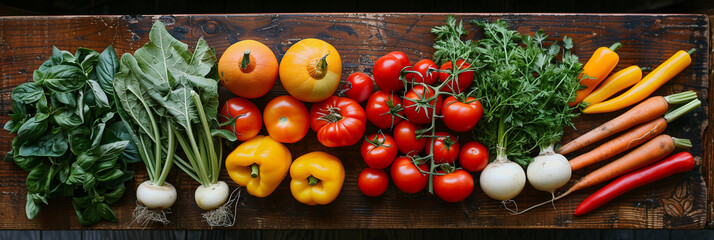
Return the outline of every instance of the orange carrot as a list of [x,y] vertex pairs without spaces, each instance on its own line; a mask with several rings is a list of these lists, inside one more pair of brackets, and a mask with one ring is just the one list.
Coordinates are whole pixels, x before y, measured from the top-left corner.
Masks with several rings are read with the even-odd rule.
[[584,154],[570,160],[571,170],[575,171],[590,165],[607,159],[631,148],[639,145],[662,133],[665,129],[667,125],[667,121],[663,118],[659,118],[647,123],[642,124],[615,138]]
[[664,158],[673,152],[676,147],[691,147],[691,142],[686,139],[680,139],[674,138],[668,135],[660,135],[622,157],[610,163],[587,175],[574,185],[566,192],[548,201],[536,205],[515,214],[521,214],[537,207],[560,199],[575,191],[590,187],[606,181],[613,178],[648,165]]
[[642,102],[621,115],[592,130],[559,148],[557,152],[564,155],[570,153],[583,147],[594,143],[614,134],[630,128],[630,127],[653,120],[661,116],[667,112],[669,108],[669,104],[676,104],[689,102],[697,97],[693,91],[688,91],[671,95],[665,97],[659,96],[652,97]]
[[629,130],[625,133],[603,144],[587,153],[581,155],[569,161],[571,166],[572,171],[578,170],[592,164],[602,161],[641,144],[662,133],[666,128],[668,123],[675,120],[685,114],[699,107],[702,102],[696,99],[667,113],[662,117],[654,120],[647,123],[641,124]]

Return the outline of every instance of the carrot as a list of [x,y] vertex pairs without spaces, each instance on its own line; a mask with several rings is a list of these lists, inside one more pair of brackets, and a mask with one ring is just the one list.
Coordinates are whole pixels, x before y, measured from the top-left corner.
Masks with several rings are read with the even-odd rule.
[[692,91],[688,91],[663,97],[659,96],[652,97],[646,100],[619,116],[594,129],[559,148],[557,152],[564,155],[601,140],[616,133],[620,132],[638,124],[644,123],[655,119],[665,114],[669,109],[669,104],[678,104],[688,102],[696,98],[696,93]]
[[660,135],[622,157],[610,163],[587,175],[574,185],[566,192],[548,201],[536,205],[515,214],[521,214],[535,208],[560,199],[578,190],[584,189],[593,186],[629,172],[646,166],[664,158],[673,152],[676,147],[691,147],[691,142],[686,139],[680,139],[674,138],[668,135]]
[[587,166],[607,159],[642,143],[662,133],[665,129],[667,125],[667,121],[663,118],[659,118],[647,123],[641,124],[616,138],[611,140],[588,152],[570,160],[571,169],[574,171],[581,169]]
[[629,130],[625,133],[603,144],[587,153],[581,155],[569,161],[571,166],[572,171],[578,170],[592,164],[602,161],[643,143],[662,133],[666,128],[668,123],[673,121],[685,114],[697,108],[701,105],[701,101],[696,99],[668,113],[662,117],[651,121],[647,123],[641,124]]

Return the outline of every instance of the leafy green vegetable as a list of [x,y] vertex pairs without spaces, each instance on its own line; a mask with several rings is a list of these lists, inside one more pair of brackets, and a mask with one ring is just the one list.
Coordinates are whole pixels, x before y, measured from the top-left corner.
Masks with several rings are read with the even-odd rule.
[[[131,156],[135,155],[136,147],[125,138],[128,134],[125,128],[115,127],[108,129],[104,126],[124,126],[114,113],[112,93],[107,92],[111,89],[112,76],[116,73],[118,59],[112,47],[108,47],[102,55],[91,49],[79,48],[75,54],[54,48],[52,57],[35,70],[33,76],[34,82],[23,83],[14,89],[12,95],[13,99],[11,119],[3,126],[8,131],[17,132],[17,136],[13,139],[12,150],[5,156],[5,160],[14,162],[29,173],[25,183],[28,190],[26,201],[26,214],[29,219],[33,219],[40,211],[43,204],[48,204],[47,199],[65,196],[73,196],[73,204],[81,224],[86,225],[93,224],[102,219],[109,221],[116,221],[116,217],[108,205],[117,201],[125,191],[124,183],[133,177],[133,172],[127,170],[127,162],[137,162]],[[130,157],[119,157],[125,155]]]
[[461,22],[457,23],[453,17],[449,17],[445,26],[436,27],[431,31],[437,35],[435,59],[439,61],[454,61],[460,58],[467,59],[475,68],[474,85],[476,89],[476,96],[483,105],[484,114],[474,132],[477,139],[489,147],[492,158],[508,158],[525,166],[532,160],[530,156],[537,147],[546,147],[560,140],[564,126],[572,126],[571,119],[577,115],[567,104],[575,99],[576,93],[580,85],[578,76],[582,67],[577,57],[569,51],[573,46],[571,38],[563,37],[564,48],[556,41],[549,41],[547,36],[541,29],[532,36],[521,34],[514,30],[510,30],[508,24],[501,20],[491,23],[475,21],[476,25],[480,26],[485,37],[476,42],[462,41],[461,37],[467,34]]
[[176,164],[204,186],[217,182],[220,169],[220,157],[216,154],[217,144],[213,140],[213,136],[235,139],[233,133],[219,132],[216,116],[218,108],[218,78],[215,52],[203,38],[199,39],[193,53],[189,51],[188,46],[172,37],[162,23],[157,20],[149,33],[149,41],[133,54],[124,54],[120,61],[120,70],[115,77],[114,82],[115,96],[121,104],[119,113],[124,120],[134,139],[149,173],[149,178],[154,184],[161,185],[174,161],[174,151],[180,144],[189,162],[177,158]]

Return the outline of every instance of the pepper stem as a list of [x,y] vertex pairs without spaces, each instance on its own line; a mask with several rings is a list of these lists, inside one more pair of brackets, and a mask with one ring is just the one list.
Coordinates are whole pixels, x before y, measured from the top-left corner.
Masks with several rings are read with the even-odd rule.
[[622,47],[622,44],[619,42],[614,43],[612,46],[609,47],[610,50],[615,51]]
[[696,48],[691,48],[693,49],[690,49],[687,53],[690,55],[696,51]]
[[308,184],[311,186],[313,186],[317,184],[320,180],[317,178],[311,175],[308,178]]
[[259,175],[259,165],[258,165],[254,163],[250,165],[251,171],[251,177],[253,178],[257,178]]
[[251,50],[247,49],[244,54],[242,59],[240,68],[242,69],[246,69],[250,63],[250,51]]
[[326,57],[330,54],[328,51],[328,53],[321,57],[318,61],[316,65],[316,69],[322,71],[326,70],[328,65],[326,59]]

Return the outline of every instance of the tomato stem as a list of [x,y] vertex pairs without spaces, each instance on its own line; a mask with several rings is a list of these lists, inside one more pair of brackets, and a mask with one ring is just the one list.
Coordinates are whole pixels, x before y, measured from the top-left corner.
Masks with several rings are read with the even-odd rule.
[[244,53],[244,55],[243,55],[240,68],[242,69],[246,69],[249,66],[250,62],[250,51],[248,48]]

